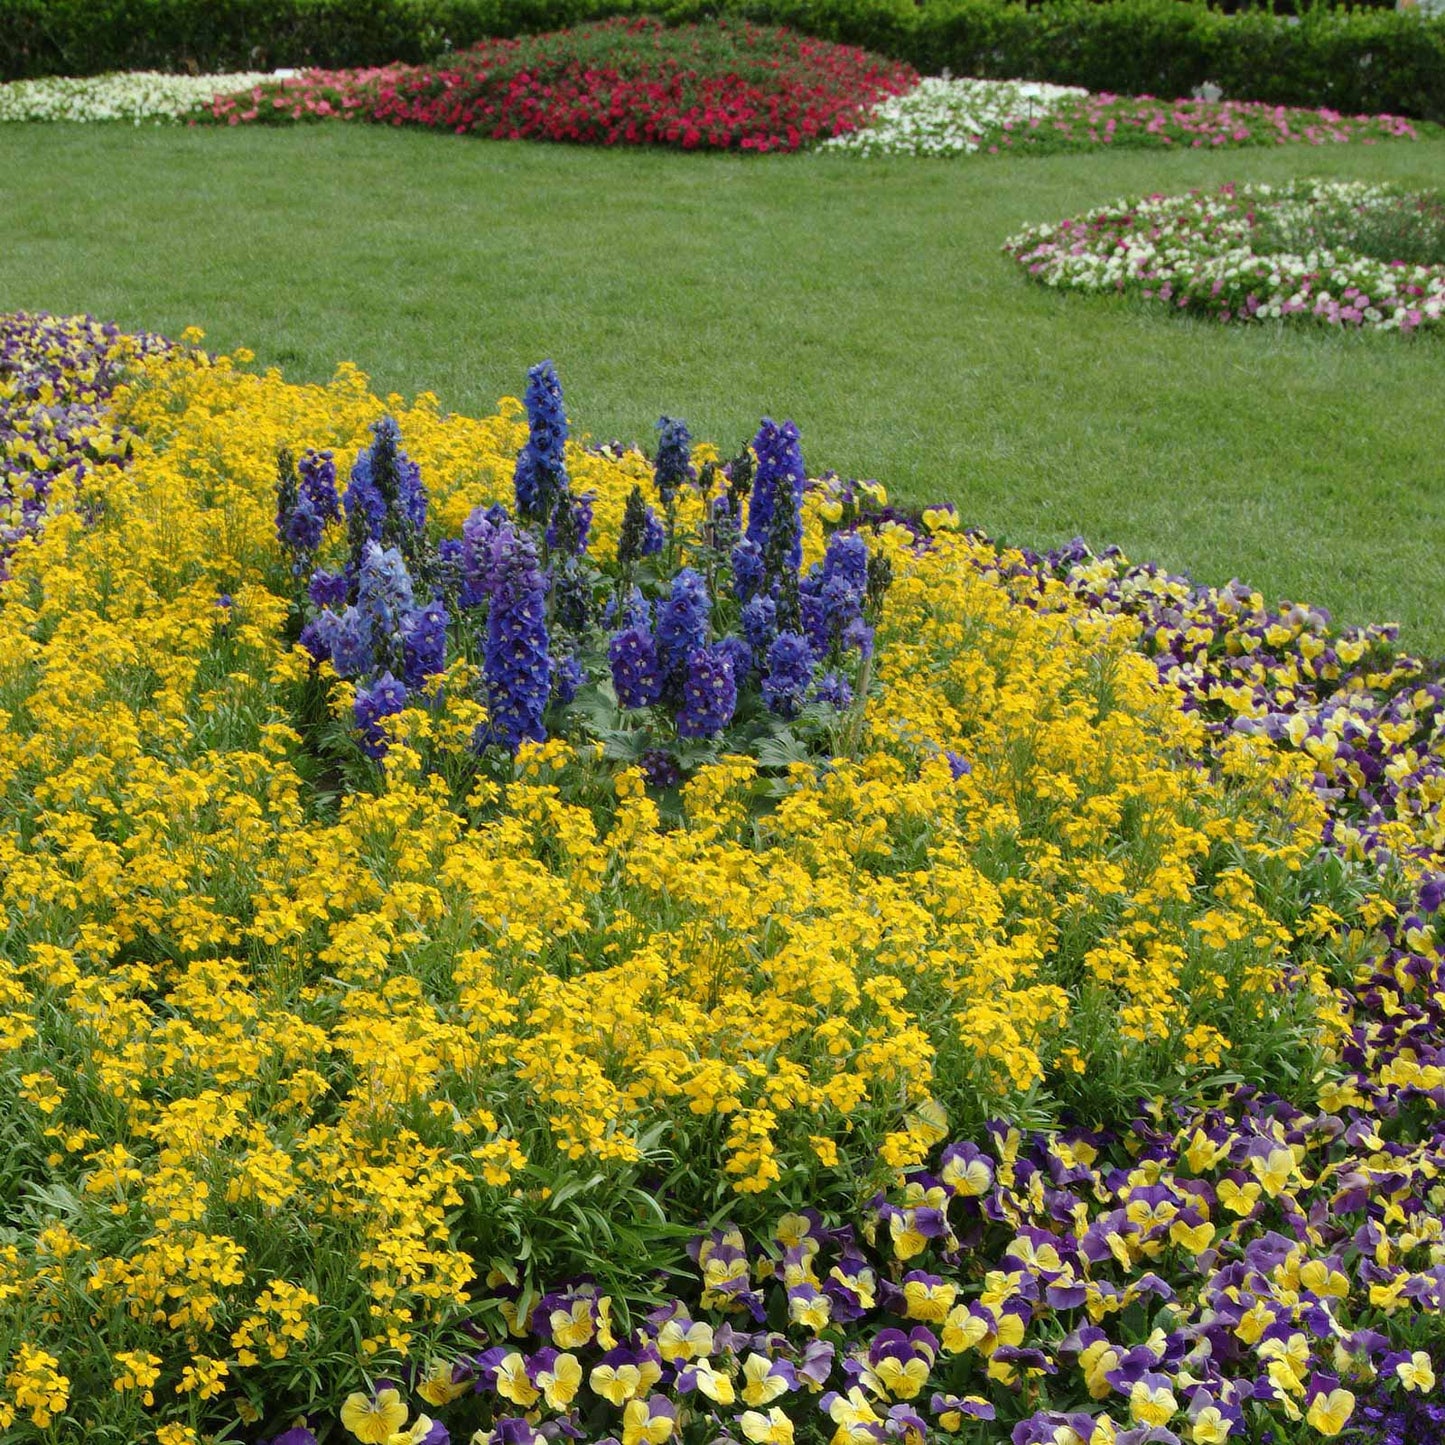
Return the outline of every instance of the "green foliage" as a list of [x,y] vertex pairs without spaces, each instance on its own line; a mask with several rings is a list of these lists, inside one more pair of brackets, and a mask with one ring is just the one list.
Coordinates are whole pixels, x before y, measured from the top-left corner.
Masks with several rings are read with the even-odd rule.
[[1009,0],[689,0],[0,0],[0,78],[141,68],[220,71],[262,66],[344,66],[423,61],[486,38],[557,29],[612,15],[654,13],[675,24],[726,13],[868,48],[934,73],[1051,80],[1109,91],[1177,98],[1210,81],[1234,98],[1445,120],[1445,17],[1377,9],[1307,8],[1301,19],[1258,10],[1231,15],[1180,0],[1051,0],[1035,8]]

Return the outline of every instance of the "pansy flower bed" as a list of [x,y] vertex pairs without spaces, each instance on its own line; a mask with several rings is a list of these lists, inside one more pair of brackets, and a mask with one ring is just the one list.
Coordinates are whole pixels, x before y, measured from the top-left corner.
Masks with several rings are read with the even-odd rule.
[[[5,1098],[0,1201],[0,1430],[17,1441],[357,1440],[387,1445],[793,1441],[1160,1445],[1432,1438],[1445,1347],[1441,1167],[1445,737],[1438,671],[1397,653],[1389,630],[1336,631],[1321,613],[1203,587],[1076,546],[1043,558],[960,531],[951,508],[897,514],[876,485],[808,478],[797,429],[773,421],[728,459],[663,417],[653,455],[580,444],[549,365],[488,419],[444,415],[431,397],[375,399],[353,367],[322,388],[79,323],[7,319],[0,382],[11,498],[32,498],[0,588],[0,1090]],[[51,437],[37,411],[70,397],[92,418]]]
[[1445,235],[1439,196],[1411,195],[1364,183],[1304,180],[1277,187],[1261,184],[1222,187],[1217,191],[1124,200],[1060,223],[1033,227],[1007,240],[1004,249],[1038,282],[1061,289],[1127,295],[1222,321],[1311,320],[1341,327],[1408,332],[1439,327],[1445,315]]

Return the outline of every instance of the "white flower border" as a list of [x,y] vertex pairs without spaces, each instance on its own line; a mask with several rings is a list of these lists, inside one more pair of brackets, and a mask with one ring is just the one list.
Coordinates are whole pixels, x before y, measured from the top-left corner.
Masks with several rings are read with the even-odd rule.
[[1318,250],[1303,254],[1256,254],[1251,245],[1251,208],[1262,206],[1285,209],[1345,203],[1369,208],[1398,193],[1362,182],[1305,181],[1277,187],[1263,184],[1224,187],[1218,191],[1120,201],[1056,224],[1032,227],[1008,239],[1003,248],[1039,282],[1059,289],[1127,294],[1232,321],[1304,318],[1356,329],[1411,331],[1445,325],[1445,265],[1415,266],[1385,262],[1352,253]]
[[213,96],[243,91],[296,71],[269,73],[248,72],[194,76],[147,72],[116,73],[86,78],[48,78],[0,84],[0,121],[86,122],[121,121],[162,124],[180,120]]
[[987,138],[1011,124],[1023,124],[1054,112],[1061,101],[1090,94],[1082,88],[1035,82],[937,78],[924,78],[914,90],[876,105],[866,128],[823,142],[818,151],[841,151],[870,156],[954,156],[978,152]]

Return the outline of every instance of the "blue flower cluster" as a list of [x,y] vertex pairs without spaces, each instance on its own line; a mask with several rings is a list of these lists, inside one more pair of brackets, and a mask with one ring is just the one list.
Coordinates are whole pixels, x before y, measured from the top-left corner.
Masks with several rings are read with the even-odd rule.
[[543,720],[551,689],[552,672],[546,614],[547,581],[539,567],[535,544],[527,533],[512,526],[502,529],[496,550],[497,562],[492,575],[483,670],[490,716],[485,741],[498,742],[514,750],[524,741],[543,741],[547,736]]
[[293,556],[293,572],[298,576],[306,571],[310,558],[318,549],[327,523],[339,518],[340,506],[336,487],[333,453],[308,450],[294,467],[289,452],[282,451],[279,460],[277,526],[278,538]]
[[[783,483],[795,514],[800,514],[806,482],[806,473],[801,452],[799,431],[791,420],[780,425],[765,417],[752,445],[757,458],[757,468],[753,483],[746,533],[747,538],[762,554],[774,522],[775,499],[779,482]],[[795,570],[801,565],[801,527],[788,557],[789,565]]]
[[[784,721],[796,718],[810,701],[843,711],[853,705],[856,693],[847,671],[872,653],[872,628],[869,622],[869,549],[857,531],[834,532],[822,562],[800,577],[803,494],[807,482],[796,425],[765,420],[752,445],[758,460],[744,533],[727,553],[738,631],[714,639],[714,602],[706,579],[692,567],[683,567],[658,605],[655,630],[646,617],[629,616],[608,647],[614,690],[623,708],[650,706],[660,701],[671,707],[681,737],[712,737],[733,721],[742,691],[757,678],[762,705]],[[682,484],[686,431],[682,424],[663,417],[657,471],[659,492],[668,508],[673,497],[663,489]],[[636,560],[645,517],[640,491],[629,499],[618,560]],[[737,517],[738,498],[724,469],[729,491],[707,499],[709,519]]]
[[713,737],[731,722],[738,701],[733,657],[720,643],[695,649],[688,655],[682,689],[682,701],[677,714],[677,728],[680,736],[698,738]]
[[344,497],[348,523],[353,532],[355,560],[359,561],[360,538],[398,546],[410,554],[425,530],[429,498],[421,481],[419,466],[402,452],[398,426],[393,418],[385,415],[373,427],[373,445],[357,456]]
[[[801,576],[801,513],[806,477],[796,425],[765,420],[749,453],[720,469],[710,462],[698,475],[685,422],[663,416],[653,481],[666,526],[639,486],[628,497],[611,574],[588,553],[595,497],[572,495],[566,464],[567,421],[556,370],[546,361],[528,372],[528,438],[517,455],[515,514],[499,504],[473,509],[455,538],[427,538],[428,495],[390,416],[377,422],[339,500],[333,454],[307,451],[297,465],[283,453],[279,470],[277,527],[300,585],[301,645],[356,685],[354,720],[363,750],[375,758],[386,754],[385,719],[427,694],[428,684],[447,669],[454,625],[458,655],[481,659],[480,692],[489,712],[474,744],[511,749],[547,738],[549,725],[597,678],[610,674],[613,695],[623,710],[658,709],[650,721],[678,739],[713,739],[741,718],[796,719],[811,702],[847,710],[858,692],[854,671],[872,648],[870,553],[861,534],[835,531],[821,563]],[[676,540],[690,564],[662,574],[640,564],[668,549],[682,487],[701,489],[704,523]],[[318,566],[328,525],[344,516],[347,536],[344,561]]]
[[514,483],[518,516],[524,520],[545,525],[550,522],[557,503],[568,490],[569,482],[565,459],[565,444],[569,433],[560,382],[554,364],[547,359],[530,369],[524,399],[529,425],[529,439],[518,455],[514,473]]
[[678,488],[683,484],[696,480],[696,472],[691,461],[691,436],[685,421],[664,416],[657,423],[660,439],[654,468],[655,482],[659,496],[665,508],[671,510]]
[[[445,669],[449,612],[441,596],[433,594],[420,601],[413,569],[426,567],[425,532],[427,498],[418,467],[402,452],[395,420],[384,416],[373,428],[373,443],[356,458],[344,499],[351,554],[343,571],[311,570],[304,595],[315,611],[300,631],[300,643],[319,662],[328,660],[338,675],[358,682],[352,715],[365,753],[374,758],[383,758],[387,746],[382,720],[401,711],[411,697]],[[302,576],[323,541],[326,524],[341,520],[333,454],[308,450],[294,468],[288,453],[280,454],[277,532],[293,556],[293,574]]]

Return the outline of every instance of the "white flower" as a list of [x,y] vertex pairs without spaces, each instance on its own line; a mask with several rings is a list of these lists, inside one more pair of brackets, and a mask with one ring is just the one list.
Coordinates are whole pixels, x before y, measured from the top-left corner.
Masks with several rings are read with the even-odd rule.
[[52,121],[93,122],[123,120],[159,123],[176,121],[215,96],[243,92],[277,77],[253,72],[193,76],[134,71],[76,79],[57,77],[0,84],[0,121]]
[[997,137],[1007,124],[1019,124],[1051,113],[1063,99],[1088,95],[1084,89],[1033,82],[971,79],[925,78],[910,92],[877,104],[865,129],[825,141],[818,149],[869,155],[951,156],[973,153]]

